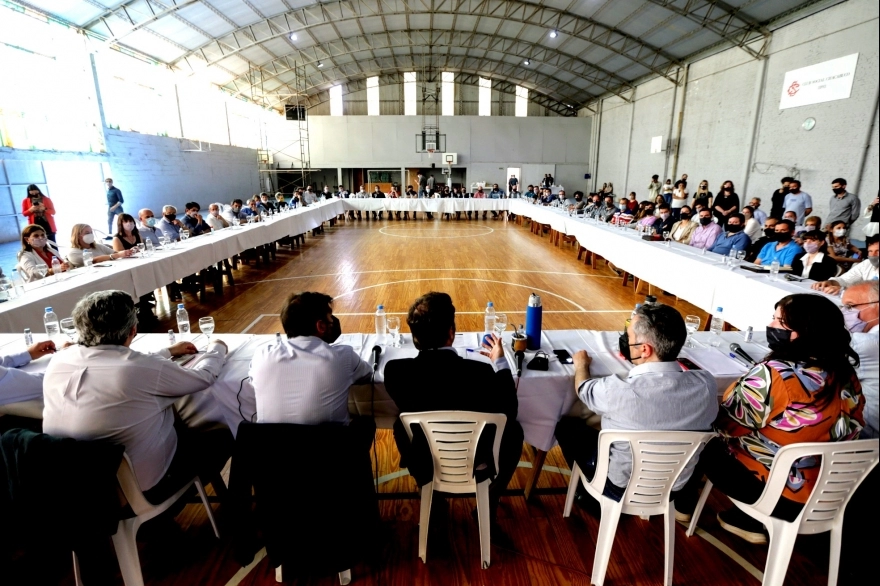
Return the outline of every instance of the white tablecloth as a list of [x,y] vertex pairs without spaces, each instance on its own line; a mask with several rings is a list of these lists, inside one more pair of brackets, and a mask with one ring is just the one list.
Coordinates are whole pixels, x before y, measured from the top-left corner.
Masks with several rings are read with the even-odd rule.
[[474,211],[497,211],[508,210],[511,202],[517,200],[505,199],[473,198],[389,198],[351,198],[341,200],[345,211],[395,211],[446,213]]
[[[813,281],[795,282],[786,281],[780,276],[778,281],[772,281],[769,275],[749,272],[739,268],[731,271],[724,263],[724,257],[674,242],[669,246],[661,242],[650,242],[640,239],[636,230],[622,228],[573,216],[558,208],[532,205],[519,200],[511,200],[511,213],[531,218],[537,222],[550,225],[554,230],[577,238],[578,242],[588,250],[603,257],[619,268],[712,314],[722,306],[724,321],[743,331],[750,326],[757,330],[764,330],[771,320],[776,302],[792,293],[818,293],[809,289]],[[839,305],[839,296],[826,296]]]
[[[586,416],[575,394],[573,382],[574,367],[559,362],[550,350],[566,349],[571,354],[585,348],[592,357],[591,376],[625,376],[632,366],[621,358],[617,349],[618,333],[582,330],[553,330],[542,333],[542,349],[551,355],[549,371],[530,370],[525,366],[518,386],[519,416],[526,442],[546,452],[555,444],[554,432],[556,424],[566,414]],[[190,396],[177,405],[189,425],[203,425],[215,421],[225,423],[235,432],[242,420],[255,420],[256,407],[253,388],[247,379],[250,360],[260,346],[276,342],[273,335],[222,334],[217,336],[229,345],[229,355],[219,378],[207,391]],[[353,386],[350,391],[349,409],[352,414],[376,415],[378,427],[390,428],[399,412],[384,388],[384,365],[389,360],[415,356],[417,352],[409,335],[404,335],[402,348],[392,348],[384,343],[373,396],[369,385]],[[768,350],[757,343],[745,344],[738,333],[725,332],[720,347],[714,348],[708,343],[719,338],[711,333],[696,333],[697,349],[682,352],[699,364],[706,363],[718,382],[720,395],[746,368],[728,357],[729,342],[737,342],[758,361]],[[371,349],[376,343],[376,335],[344,334],[337,343],[352,346],[364,360],[369,361]],[[169,345],[167,336],[160,334],[141,334],[134,340],[132,347],[143,352],[153,352]],[[487,360],[477,353],[466,351],[477,348],[479,335],[475,333],[460,333],[454,345],[460,355],[470,359]],[[0,354],[10,354],[24,349],[22,335],[0,334]],[[35,417],[41,416],[41,404],[0,405],[0,413],[28,414]],[[25,372],[43,372],[51,358],[45,357],[24,367]],[[514,357],[510,351],[510,332],[504,336],[511,368],[515,369]],[[205,347],[206,336],[193,334],[189,338],[199,347]],[[701,353],[712,357],[712,362],[701,360]],[[534,352],[526,352],[526,364],[534,356]],[[46,336],[42,334],[34,337],[38,341]],[[759,333],[755,340],[764,341]]]
[[52,277],[26,284],[24,297],[0,303],[0,332],[19,332],[28,327],[35,331],[40,331],[45,306],[51,306],[61,318],[69,316],[76,302],[87,293],[98,290],[119,289],[139,297],[248,249],[281,239],[286,236],[300,234],[320,226],[322,222],[335,217],[343,211],[341,200],[334,199],[277,215],[270,221],[226,229],[197,237],[164,249],[160,248],[151,257],[123,259],[102,263],[89,271],[78,269],[65,274],[59,283]]

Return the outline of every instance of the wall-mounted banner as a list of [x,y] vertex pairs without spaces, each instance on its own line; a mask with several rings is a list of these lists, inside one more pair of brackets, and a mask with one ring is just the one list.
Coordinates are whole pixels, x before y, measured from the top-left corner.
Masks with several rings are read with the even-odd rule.
[[784,80],[779,108],[783,109],[849,98],[851,93],[858,56],[858,53],[787,72]]

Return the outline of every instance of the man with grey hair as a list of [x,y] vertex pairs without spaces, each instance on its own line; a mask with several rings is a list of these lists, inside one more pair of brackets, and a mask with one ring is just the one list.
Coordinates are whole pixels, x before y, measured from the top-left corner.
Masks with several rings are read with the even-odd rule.
[[[589,411],[586,415],[601,414],[603,429],[630,430],[645,430],[710,431],[718,411],[717,386],[713,376],[704,370],[686,370],[676,361],[687,335],[684,321],[676,309],[666,305],[643,305],[636,310],[621,340],[621,351],[634,366],[625,379],[615,375],[592,379],[590,372],[591,358],[584,349],[574,355],[575,377],[575,393]],[[595,472],[599,430],[592,428],[579,418],[566,416],[556,427],[556,437],[570,466],[576,461],[588,478]],[[625,492],[632,470],[631,455],[629,445],[612,444],[609,471],[603,494],[619,502]],[[673,488],[678,491],[686,484],[696,463],[695,459],[687,465]],[[589,504],[586,491],[580,487],[578,501],[583,506]]]
[[169,241],[178,241],[180,238],[179,233],[184,227],[180,220],[177,219],[177,208],[172,205],[165,205],[162,210],[163,216],[161,220],[156,224],[158,228]]
[[847,287],[841,296],[842,310],[846,326],[852,334],[851,347],[859,354],[860,364],[855,370],[862,385],[862,393],[866,401],[864,410],[865,426],[861,434],[862,438],[880,438],[880,426],[877,421],[880,416],[880,354],[880,281],[876,280],[858,281]]
[[144,354],[129,348],[138,331],[135,304],[128,292],[111,290],[91,293],[79,301],[72,312],[80,343],[56,355],[46,370],[43,387],[44,395],[43,432],[53,435],[81,440],[107,440],[112,443],[124,445],[139,483],[151,503],[161,503],[197,474],[207,480],[215,478],[231,454],[232,436],[226,427],[196,432],[175,421],[174,403],[183,397],[204,391],[213,384],[225,362],[227,347],[222,341],[213,338],[205,350],[184,369],[169,358],[197,353],[195,346],[188,342],[182,342],[153,354]]
[[205,222],[210,226],[212,230],[218,230],[226,228],[230,226],[230,224],[221,214],[222,204],[218,203],[211,203],[208,208],[209,213],[205,218]]

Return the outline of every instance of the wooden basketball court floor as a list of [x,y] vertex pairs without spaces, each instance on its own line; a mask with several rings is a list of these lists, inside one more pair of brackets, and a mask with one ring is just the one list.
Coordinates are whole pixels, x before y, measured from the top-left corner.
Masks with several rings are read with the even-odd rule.
[[[215,298],[210,290],[203,305],[190,294],[185,295],[192,323],[205,314],[215,316],[217,338],[226,333],[270,334],[281,330],[278,315],[282,301],[293,290],[319,290],[334,297],[334,310],[346,332],[372,332],[375,307],[382,303],[390,315],[400,315],[406,332],[405,313],[416,296],[433,289],[450,293],[456,306],[458,331],[480,330],[487,300],[514,323],[522,323],[529,293],[542,295],[545,328],[619,330],[635,303],[644,300],[606,266],[594,269],[576,260],[577,249],[565,244],[558,247],[531,233],[528,228],[499,220],[428,221],[420,217],[418,221],[346,221],[307,239],[305,245],[292,249],[280,246],[276,260],[268,266],[241,266],[225,296]],[[527,447],[498,513],[500,531],[493,530],[491,568],[480,570],[479,535],[472,516],[473,499],[449,499],[448,516],[431,520],[427,565],[417,557],[419,504],[416,484],[400,466],[391,430],[379,430],[376,441],[382,533],[376,538],[384,543],[380,562],[353,567],[353,585],[589,585],[599,518],[575,507],[570,518],[563,520],[562,511],[569,470],[557,447],[549,453],[535,496],[527,503],[521,493],[530,473],[531,453]],[[216,541],[201,505],[188,504],[174,522],[143,530],[139,540],[144,577],[147,585],[274,585],[274,571],[260,556],[246,569],[233,562],[229,533]],[[749,544],[721,530],[714,515],[730,503],[715,490],[703,514],[699,534],[687,539],[681,526],[676,529],[674,584],[759,585],[768,547]],[[663,519],[621,518],[606,579],[608,585],[660,585],[663,577]],[[827,584],[828,537],[801,536],[795,549],[786,584]],[[286,582],[295,584],[338,585],[335,575],[296,577],[286,569]],[[675,305],[683,314],[707,315],[688,304],[658,292],[659,301]],[[165,298],[159,297],[160,332],[175,326]],[[332,463],[324,469],[309,472],[314,482],[333,482]],[[224,520],[223,509],[216,504],[221,525]],[[72,584],[70,573],[61,583]],[[69,556],[58,560],[63,567]]]

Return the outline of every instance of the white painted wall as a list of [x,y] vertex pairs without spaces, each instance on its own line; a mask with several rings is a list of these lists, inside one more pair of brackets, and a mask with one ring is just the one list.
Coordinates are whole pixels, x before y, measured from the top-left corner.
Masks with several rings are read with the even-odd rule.
[[[441,133],[446,134],[447,146],[446,151],[458,153],[457,167],[467,167],[467,183],[481,180],[506,184],[507,167],[523,168],[522,184],[537,183],[541,178],[540,170],[550,165],[557,181],[571,191],[587,188],[584,174],[590,172],[588,168],[591,119],[587,118],[542,117],[538,118],[456,116],[440,118]],[[416,135],[421,132],[422,120],[421,116],[345,116],[341,117],[313,116],[309,121],[311,167],[316,168],[396,168],[409,167],[430,168],[433,162],[440,170],[442,163],[439,153],[431,157],[416,152]],[[290,137],[268,137],[276,164],[286,167],[291,159],[275,151],[284,147]]]
[[[673,151],[663,154],[650,154],[650,136],[681,138],[676,174],[689,173],[692,188],[702,179],[708,179],[713,193],[724,180],[733,180],[742,201],[754,196],[763,197],[765,211],[769,211],[769,196],[789,168],[796,168],[805,190],[814,196],[814,215],[827,216],[831,180],[839,176],[848,179],[850,190],[860,193],[864,205],[878,194],[878,75],[878,2],[869,0],[849,0],[774,31],[765,60],[756,60],[737,47],[691,63],[684,92],[667,80],[653,80],[638,86],[630,103],[615,97],[602,101],[601,118],[585,110],[580,114],[595,119],[600,131],[596,179],[598,183],[613,181],[616,193],[635,191],[642,199],[651,174],[673,176]],[[854,53],[860,55],[850,99],[782,110],[778,106],[785,72]],[[818,123],[810,133],[801,129],[802,122],[812,116]],[[681,136],[677,133],[679,113],[683,113]],[[856,237],[862,236],[857,225]]]

